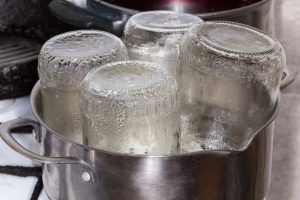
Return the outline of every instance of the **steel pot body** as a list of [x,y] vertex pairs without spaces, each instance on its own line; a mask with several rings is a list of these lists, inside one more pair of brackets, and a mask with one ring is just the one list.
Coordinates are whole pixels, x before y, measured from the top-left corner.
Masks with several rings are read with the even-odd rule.
[[263,0],[261,1],[256,3],[248,6],[232,10],[224,11],[216,13],[199,14],[199,18],[200,17],[206,20],[217,20],[230,21],[237,22],[249,25],[260,29],[270,34],[274,34],[274,23],[273,18],[274,20],[273,5],[273,0]]
[[[124,27],[129,17],[139,12],[139,11],[111,4],[104,1],[96,0],[87,0],[87,6],[84,8],[76,6],[72,3],[61,0],[55,0],[50,3],[50,10],[57,18],[67,23],[83,28],[94,28],[103,30],[114,33],[121,36]],[[273,20],[273,0],[262,0],[255,3],[242,7],[234,9],[216,12],[202,13],[193,13],[205,20],[224,20],[238,22],[259,28],[267,32],[272,34],[274,29]],[[177,6],[172,6],[175,11]],[[189,10],[185,11],[189,13]]]
[[[52,200],[65,200],[69,199],[76,200],[159,200],[242,200],[262,200],[266,195],[270,182],[273,135],[273,121],[277,115],[278,105],[271,118],[257,132],[246,147],[240,151],[205,151],[173,156],[137,156],[111,153],[95,149],[68,141],[49,129],[41,119],[41,106],[40,87],[37,83],[31,94],[32,109],[39,122],[26,119],[19,119],[3,123],[0,128],[1,137],[7,144],[21,154],[34,160],[43,162],[43,181],[46,192]],[[29,126],[34,127],[35,138],[41,144],[41,155],[33,153],[23,147],[14,140],[10,133],[14,128]]]

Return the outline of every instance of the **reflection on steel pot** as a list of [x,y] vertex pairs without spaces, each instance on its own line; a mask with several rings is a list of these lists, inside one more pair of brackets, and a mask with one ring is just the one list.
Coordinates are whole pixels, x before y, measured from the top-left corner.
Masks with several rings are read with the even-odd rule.
[[200,17],[205,20],[222,20],[238,22],[250,25],[261,29],[269,33],[273,33],[273,17],[272,0],[231,0],[227,1],[211,0],[203,0],[199,1],[193,0],[178,0],[174,1],[166,0],[151,0],[142,1],[128,0],[124,1],[118,0],[108,0],[104,1],[96,0],[87,0],[87,7],[85,8],[78,7],[71,3],[61,0],[55,0],[50,3],[50,10],[57,18],[67,23],[84,28],[93,28],[102,29],[120,35],[129,17],[141,11],[154,10],[172,10],[180,12],[192,13]]
[[[272,116],[256,133],[244,147],[241,151],[233,151],[215,150],[198,152],[172,156],[140,156],[112,153],[95,149],[68,141],[47,127],[41,118],[41,98],[39,82],[32,91],[31,98],[32,109],[39,122],[26,119],[19,119],[7,122],[1,125],[0,130],[1,137],[9,146],[25,156],[44,163],[43,174],[43,179],[45,190],[51,199],[100,200],[154,200],[163,199],[172,200],[193,199],[220,200],[262,200],[266,195],[270,181],[270,176],[273,138],[273,122],[278,112],[278,103]],[[12,129],[23,126],[33,126],[37,141],[41,144],[42,155],[35,154],[25,149],[13,139],[10,133]]]

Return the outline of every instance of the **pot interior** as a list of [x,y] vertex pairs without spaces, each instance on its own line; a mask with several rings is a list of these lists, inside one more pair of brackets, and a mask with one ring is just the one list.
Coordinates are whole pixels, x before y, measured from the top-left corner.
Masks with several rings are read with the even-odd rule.
[[179,12],[194,13],[206,13],[223,11],[235,9],[243,7],[262,1],[263,0],[142,0],[144,1],[136,0],[103,0],[106,2],[119,6],[127,8],[141,11],[158,10],[171,10]]
[[[259,128],[251,134],[249,135],[241,132],[234,137],[232,138],[228,138],[228,140],[233,140],[225,143],[221,141],[223,141],[224,140],[219,140],[214,142],[220,142],[213,145],[218,147],[219,148],[214,148],[207,151],[245,151],[255,138],[259,135],[261,130],[267,127],[276,117],[278,113],[279,101],[277,101],[276,105],[274,110],[267,121]],[[52,133],[53,133],[63,140],[70,142],[74,144],[83,145],[85,148],[94,149],[86,145],[77,143],[71,140],[66,138],[62,135],[54,131],[50,128],[47,125],[43,120],[42,103],[41,93],[39,81],[38,81],[32,91],[31,96],[31,107],[34,114],[37,119],[41,124],[44,127]],[[186,153],[182,153],[181,155],[186,155]]]

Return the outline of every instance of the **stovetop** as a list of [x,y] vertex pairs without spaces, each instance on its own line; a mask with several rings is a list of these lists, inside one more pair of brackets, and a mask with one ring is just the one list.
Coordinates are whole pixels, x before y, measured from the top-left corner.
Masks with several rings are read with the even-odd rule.
[[[0,189],[1,199],[8,200],[49,200],[46,195],[43,189],[43,185],[41,176],[42,172],[41,164],[32,161],[20,155],[10,148],[0,139]],[[12,99],[0,101],[0,122],[2,122],[21,117],[24,117],[34,119],[33,115],[30,110],[29,97],[21,97],[23,98]],[[26,133],[22,134],[15,135],[16,140],[34,152],[38,152],[38,145],[31,134]]]

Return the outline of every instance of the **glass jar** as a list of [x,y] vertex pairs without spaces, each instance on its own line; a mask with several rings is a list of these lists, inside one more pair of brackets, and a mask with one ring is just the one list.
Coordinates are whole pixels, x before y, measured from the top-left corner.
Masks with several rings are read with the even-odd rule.
[[70,140],[80,143],[82,143],[82,135],[80,119],[79,104],[79,99],[80,83],[88,72],[94,67],[114,61],[118,61],[127,59],[127,51],[122,41],[112,34],[100,31],[88,30],[74,31],[62,34],[52,38],[45,43],[40,52],[38,64],[38,70],[40,79],[41,87],[43,111],[43,117],[46,124],[53,130]]
[[205,22],[193,26],[182,39],[180,50],[180,62],[182,94],[181,117],[181,147],[183,152],[188,152],[209,149],[224,149],[237,150],[247,143],[256,131],[269,117],[273,110],[279,95],[279,87],[285,62],[285,54],[279,42],[270,36],[258,30],[248,26],[229,22]]
[[173,76],[177,77],[177,65],[180,41],[184,33],[194,24],[203,21],[194,15],[174,12],[170,11],[150,11],[148,12],[143,12],[136,14],[129,19],[124,30],[124,42],[128,50],[129,59],[134,60],[150,61],[159,64],[170,72]]
[[86,77],[83,82],[81,92],[81,100],[80,104],[83,124],[83,132],[85,139],[85,144],[104,150],[121,153],[132,154],[147,154],[151,155],[172,154],[178,152],[179,134],[179,109],[178,88],[176,80],[158,65],[151,63],[139,61],[126,61],[109,64],[91,71]]

